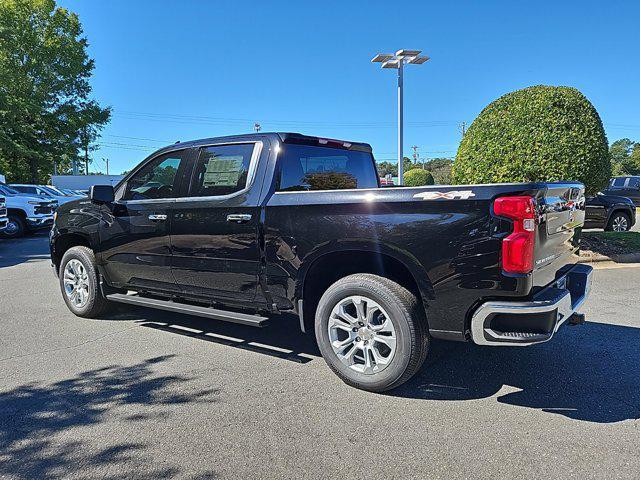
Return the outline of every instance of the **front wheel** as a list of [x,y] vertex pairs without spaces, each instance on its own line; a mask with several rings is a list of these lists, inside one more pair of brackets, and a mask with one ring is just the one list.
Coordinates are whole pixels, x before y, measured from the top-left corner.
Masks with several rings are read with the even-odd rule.
[[386,391],[395,388],[410,379],[422,365],[428,352],[429,338],[424,310],[415,296],[401,285],[380,276],[369,274],[354,274],[341,279],[328,288],[319,301],[315,319],[315,332],[320,351],[327,364],[345,383],[360,389],[376,392]]
[[624,232],[630,230],[630,222],[629,218],[625,213],[621,212],[615,212],[610,219],[606,229],[604,229],[609,231]]
[[24,236],[26,229],[25,222],[19,215],[9,214],[8,218],[8,222],[5,228],[2,233],[3,236],[7,238],[19,238]]
[[99,283],[99,277],[92,249],[82,246],[77,246],[69,249],[63,256],[60,266],[59,276],[62,295],[69,309],[76,315],[81,317],[96,318],[106,311],[110,304],[103,295]]

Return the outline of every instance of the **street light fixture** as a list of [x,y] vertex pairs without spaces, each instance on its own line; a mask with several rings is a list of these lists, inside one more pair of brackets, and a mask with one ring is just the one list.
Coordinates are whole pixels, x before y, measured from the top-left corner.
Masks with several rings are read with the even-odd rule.
[[422,55],[420,50],[412,50],[402,49],[393,54],[377,54],[371,61],[374,63],[380,63],[383,69],[398,69],[398,179],[399,185],[404,185],[403,175],[404,171],[403,158],[403,65],[410,64],[420,65],[428,61],[430,57]]

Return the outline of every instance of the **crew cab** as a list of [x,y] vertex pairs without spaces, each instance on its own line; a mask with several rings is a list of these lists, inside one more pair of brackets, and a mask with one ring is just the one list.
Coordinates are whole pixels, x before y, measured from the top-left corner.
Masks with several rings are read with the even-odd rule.
[[0,194],[4,195],[5,199],[8,218],[8,222],[2,233],[3,237],[13,238],[17,238],[21,237],[26,233],[50,227],[53,223],[53,214],[58,205],[57,201],[35,195],[24,194],[0,182]]
[[259,327],[282,319],[281,311],[297,314],[301,332],[314,332],[320,351],[329,366],[346,384],[372,391],[390,390],[409,379],[425,361],[432,337],[487,346],[527,346],[549,341],[563,324],[580,324],[585,317],[576,311],[590,292],[592,267],[575,263],[584,216],[584,185],[572,182],[381,188],[370,145],[287,133],[260,133],[178,143],[157,151],[135,168],[116,186],[93,186],[89,198],[60,206],[50,237],[51,257],[65,303],[76,316],[97,317],[114,303],[145,306]]

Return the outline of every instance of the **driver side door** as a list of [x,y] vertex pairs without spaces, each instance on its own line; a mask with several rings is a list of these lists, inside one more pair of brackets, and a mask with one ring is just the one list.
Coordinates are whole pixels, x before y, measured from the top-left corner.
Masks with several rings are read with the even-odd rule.
[[191,149],[181,149],[162,154],[152,159],[138,169],[116,193],[116,200],[107,221],[102,222],[99,233],[102,247],[102,260],[105,273],[111,284],[136,290],[146,290],[162,292],[179,292],[171,270],[171,251],[169,235],[171,218],[169,213],[177,198],[182,194],[183,184]]

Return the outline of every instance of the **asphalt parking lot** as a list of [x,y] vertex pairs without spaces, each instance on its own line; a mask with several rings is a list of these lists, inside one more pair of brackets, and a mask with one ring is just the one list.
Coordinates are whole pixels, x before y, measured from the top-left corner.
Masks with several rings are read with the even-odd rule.
[[41,235],[0,243],[0,478],[33,479],[64,478],[190,478],[492,478],[640,478],[640,314],[640,267],[597,269],[592,294],[585,306],[588,324],[563,328],[552,342],[527,349],[478,347],[468,344],[434,343],[430,358],[417,376],[404,387],[383,396],[349,388],[327,369],[312,340],[297,333],[296,320],[285,316],[266,329],[256,329],[139,308],[123,309],[103,320],[78,319],[66,309],[49,266],[46,235]]

